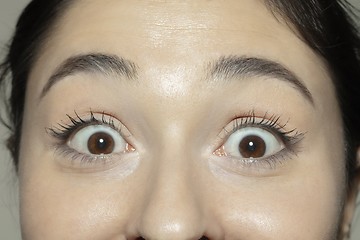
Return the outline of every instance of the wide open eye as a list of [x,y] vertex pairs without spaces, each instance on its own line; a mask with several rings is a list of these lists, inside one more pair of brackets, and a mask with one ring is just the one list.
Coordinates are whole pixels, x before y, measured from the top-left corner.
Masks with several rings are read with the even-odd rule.
[[79,152],[90,154],[98,155],[102,155],[114,153],[125,152],[126,148],[126,142],[120,134],[116,131],[110,127],[103,125],[90,125],[85,127],[78,131],[68,143],[72,147]]
[[246,127],[233,132],[223,146],[224,150],[227,155],[235,157],[248,158],[260,158],[275,154],[284,148],[284,144],[276,137],[268,131],[261,128],[253,127]]

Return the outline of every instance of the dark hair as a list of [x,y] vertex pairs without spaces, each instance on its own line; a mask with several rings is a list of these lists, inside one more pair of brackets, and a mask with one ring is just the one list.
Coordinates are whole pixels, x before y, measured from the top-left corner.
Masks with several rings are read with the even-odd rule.
[[264,0],[273,13],[278,14],[287,22],[290,28],[295,27],[294,31],[299,32],[299,37],[305,41],[309,46],[323,58],[328,67],[335,87],[339,105],[340,107],[345,135],[346,165],[346,174],[348,187],[351,187],[352,181],[356,173],[356,151],[360,144],[360,42],[360,38],[358,28],[354,21],[356,9],[346,0]]
[[[15,33],[11,41],[7,55],[4,61],[0,66],[0,86],[5,88],[5,82],[7,77],[10,82],[11,92],[10,98],[5,100],[10,122],[10,124],[4,124],[10,129],[12,134],[7,142],[7,146],[12,155],[16,171],[18,168],[21,132],[25,100],[25,96],[28,77],[37,58],[43,44],[51,33],[52,28],[62,12],[70,5],[71,0],[33,0],[23,11],[17,23]],[[7,90],[3,89],[4,96]]]
[[[351,5],[345,0],[263,0],[276,17],[286,20],[290,28],[297,32],[302,40],[323,58],[332,74],[337,93],[338,100],[342,113],[343,127],[345,131],[345,135],[347,154],[346,159],[347,179],[349,184],[355,173],[356,167],[356,150],[360,142],[360,85],[360,39],[354,23],[351,17]],[[7,76],[11,84],[11,95],[7,102],[9,111],[12,135],[8,140],[8,147],[12,154],[16,170],[18,166],[22,122],[23,116],[26,86],[28,77],[34,63],[41,50],[42,46],[51,33],[56,21],[73,1],[69,0],[33,0],[26,8],[20,17],[6,58],[1,65],[0,82],[4,87]]]

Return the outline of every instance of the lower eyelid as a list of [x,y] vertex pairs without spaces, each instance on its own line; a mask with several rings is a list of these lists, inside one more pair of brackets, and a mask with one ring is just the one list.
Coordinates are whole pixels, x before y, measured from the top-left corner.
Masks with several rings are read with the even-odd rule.
[[[140,162],[139,160],[138,153],[134,152],[127,154],[113,154],[106,156],[95,156],[80,154],[72,149],[65,149],[67,156],[58,152],[54,160],[56,164],[62,172],[76,173],[81,174],[102,174],[106,173],[106,175],[110,174],[113,172],[117,178],[124,178],[136,169]],[[112,169],[116,169],[116,171],[107,171]]]
[[117,162],[121,161],[126,155],[131,154],[136,151],[134,150],[131,145],[127,144],[125,152],[116,152],[104,155],[97,155],[86,153],[80,152],[66,144],[57,144],[56,148],[54,153],[58,162],[59,162],[61,166],[65,166],[73,168],[81,168],[104,167],[108,165],[113,165]]
[[283,169],[287,169],[293,165],[293,157],[297,155],[294,154],[285,148],[274,155],[263,158],[255,159],[245,159],[229,156],[215,156],[210,158],[209,162],[209,166],[213,172],[217,175],[219,174],[224,175],[228,174],[240,177],[240,176],[257,177],[267,177],[274,176],[280,173]]

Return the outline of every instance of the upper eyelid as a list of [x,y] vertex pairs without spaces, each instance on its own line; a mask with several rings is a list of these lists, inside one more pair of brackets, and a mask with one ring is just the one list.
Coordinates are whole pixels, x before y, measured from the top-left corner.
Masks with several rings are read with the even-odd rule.
[[291,145],[294,145],[300,142],[304,137],[307,132],[304,133],[300,131],[298,131],[296,127],[289,130],[288,131],[284,129],[289,123],[289,119],[285,122],[283,122],[280,115],[273,114],[271,115],[266,112],[263,117],[256,115],[254,111],[252,111],[247,114],[240,117],[236,117],[225,126],[218,136],[223,141],[222,145],[226,142],[229,137],[235,132],[241,129],[248,127],[255,127],[262,128],[270,132],[280,139],[284,143],[286,147],[291,148]]
[[[108,114],[104,112],[94,112],[90,110],[90,113],[84,117],[84,116],[80,117],[78,113],[74,110],[75,117],[73,117],[68,114],[66,114],[71,123],[65,123],[62,121],[55,126],[49,127],[51,128],[46,128],[46,132],[55,137],[59,139],[59,137],[62,141],[66,141],[74,132],[78,132],[81,129],[87,126],[94,124],[98,125],[102,125],[110,127],[119,133],[122,137],[127,138],[131,135],[129,131],[128,135],[123,134],[124,128],[127,129],[122,122],[112,115]],[[114,120],[119,122],[118,126],[115,125]],[[95,115],[101,115],[100,119]],[[90,119],[84,119],[89,118]]]
[[[263,126],[264,128],[272,130],[273,129],[279,130],[284,128],[287,124],[289,120],[287,120],[285,124],[281,124],[280,121],[281,116],[276,116],[278,115],[273,114],[268,118],[268,114],[266,113],[262,117],[256,115],[253,111],[248,114],[239,117],[237,116],[230,121],[223,129],[219,135],[219,138],[222,133],[225,133],[226,136],[230,135],[239,129],[251,126],[255,126],[259,127]],[[284,132],[286,132],[285,129]]]

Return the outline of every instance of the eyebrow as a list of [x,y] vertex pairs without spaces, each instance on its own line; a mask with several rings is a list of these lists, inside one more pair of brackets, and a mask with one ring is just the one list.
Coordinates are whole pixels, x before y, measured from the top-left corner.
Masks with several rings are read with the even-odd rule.
[[61,80],[68,76],[74,75],[80,73],[99,73],[103,75],[112,75],[124,77],[128,79],[135,79],[137,76],[137,69],[136,64],[126,59],[120,58],[115,55],[97,54],[93,54],[79,55],[71,57],[64,61],[56,71],[54,72],[45,85],[40,95],[40,100],[46,95],[53,86]]
[[279,63],[271,60],[261,58],[228,56],[229,57],[222,57],[218,60],[209,64],[208,69],[209,74],[209,78],[214,79],[221,82],[228,81],[232,79],[252,77],[268,77],[273,78],[287,82],[293,85],[295,89],[299,90],[306,99],[314,106],[314,101],[312,96],[310,92],[306,86],[302,82],[298,76],[293,72],[289,70]]
[[[209,75],[207,79],[214,79],[220,82],[226,82],[233,79],[252,77],[270,77],[290,83],[313,105],[314,105],[313,97],[308,89],[296,75],[296,74],[286,68],[281,64],[277,62],[263,58],[247,57],[243,56],[239,57],[230,55],[232,56],[222,57],[215,61],[209,63],[207,71]],[[115,55],[110,55],[94,53],[93,54],[79,55],[71,57],[64,61],[49,79],[45,85],[40,95],[40,100],[46,95],[55,84],[66,77],[80,73],[98,73],[109,76],[114,75],[124,77],[133,80],[137,78],[137,68],[136,64],[128,60],[119,57]]]

